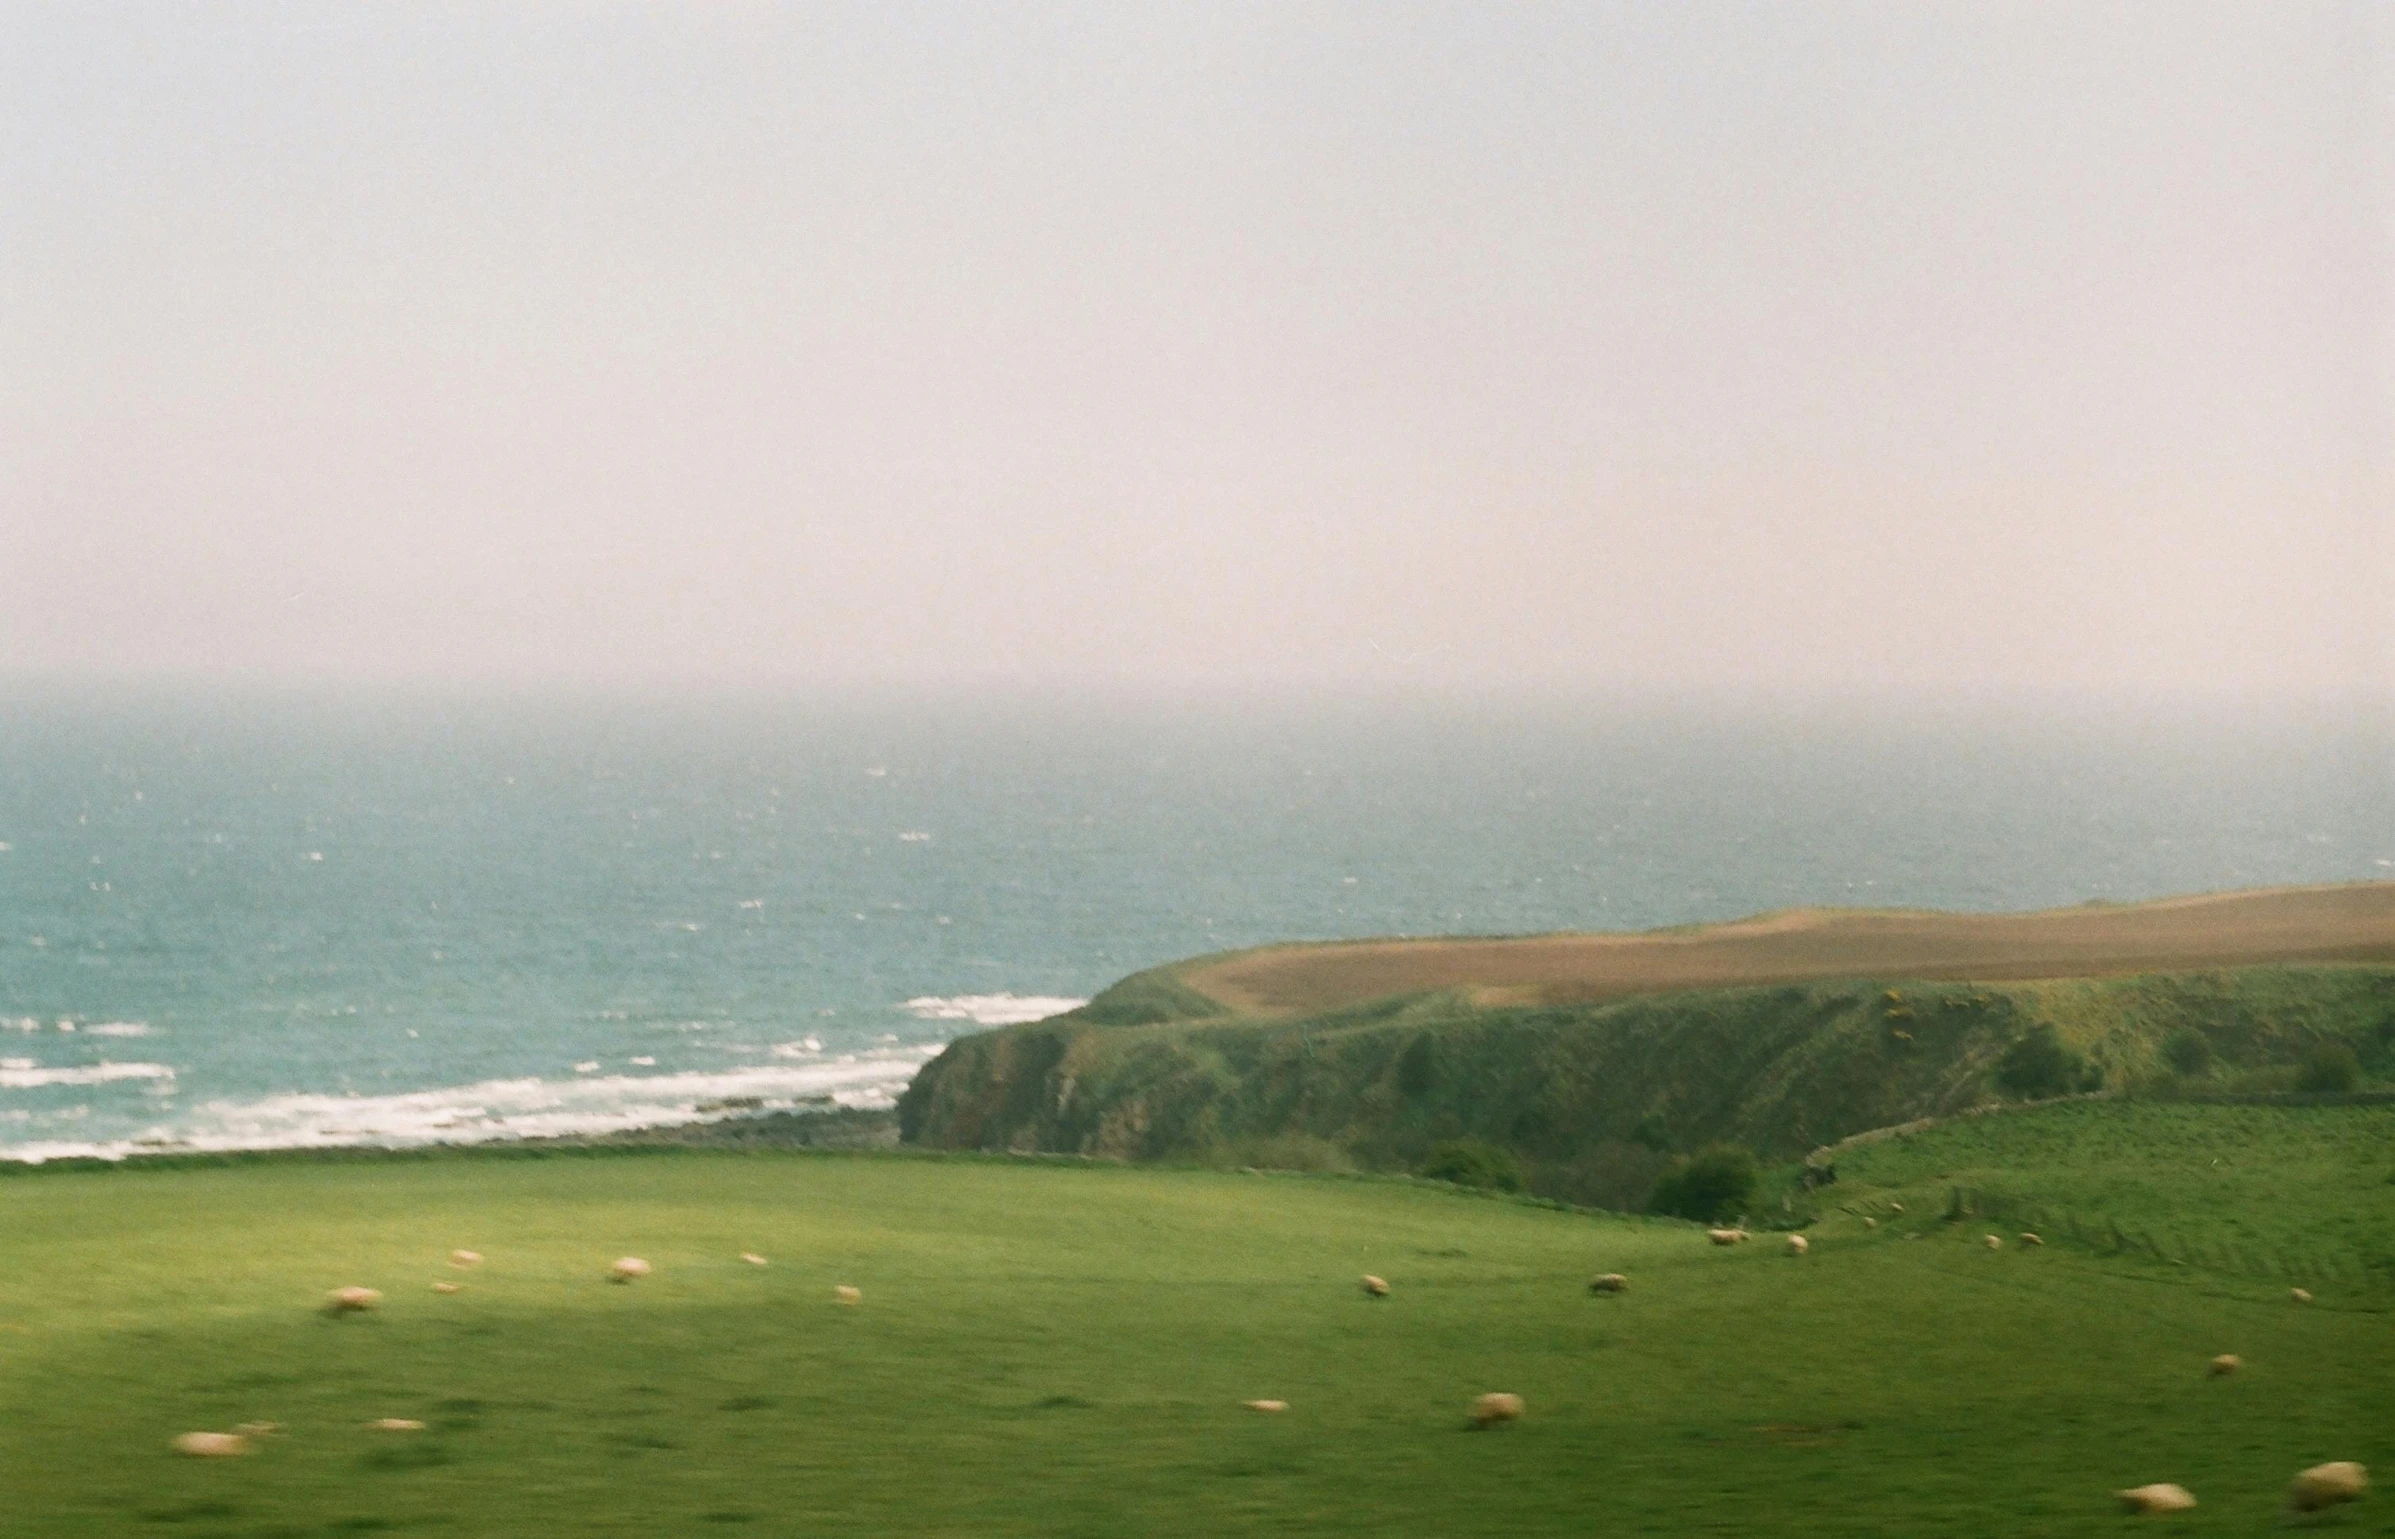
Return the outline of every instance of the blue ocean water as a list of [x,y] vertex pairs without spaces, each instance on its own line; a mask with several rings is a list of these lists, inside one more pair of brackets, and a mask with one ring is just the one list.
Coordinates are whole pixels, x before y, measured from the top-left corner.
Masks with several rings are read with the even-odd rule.
[[2263,884],[2388,878],[2395,863],[2395,735],[2385,714],[2321,708],[2209,713],[2133,705],[1744,707],[1613,701],[923,698],[818,700],[22,693],[0,700],[0,1156],[482,1138],[672,1122],[751,1104],[886,1104],[926,1056],[959,1031],[1059,1010],[1132,969],[1191,954],[1289,938],[1646,928],[1818,903],[2013,909]]

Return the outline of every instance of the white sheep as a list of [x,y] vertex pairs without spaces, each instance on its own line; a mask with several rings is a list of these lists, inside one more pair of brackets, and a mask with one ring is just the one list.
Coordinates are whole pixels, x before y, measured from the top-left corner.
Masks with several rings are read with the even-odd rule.
[[327,1296],[325,1306],[328,1312],[336,1314],[371,1310],[379,1306],[383,1296],[378,1290],[360,1286],[349,1286],[332,1290]]
[[1524,1402],[1518,1394],[1493,1392],[1480,1395],[1474,1402],[1471,1413],[1472,1424],[1477,1429],[1486,1429],[1518,1420],[1524,1412]]
[[2003,1243],[1999,1236],[1992,1234],[1983,1235],[1983,1246],[1992,1251],[2000,1250]]
[[1244,1407],[1258,1413],[1274,1414],[1285,1412],[1288,1407],[1285,1401],[1274,1399],[1258,1399],[1243,1402]]
[[2367,1469],[2362,1464],[2350,1461],[2336,1461],[2315,1466],[2300,1472],[2291,1484],[2288,1495],[2289,1505],[2298,1511],[2308,1512],[2359,1499],[2368,1486]]
[[1590,1281],[1589,1288],[1592,1293],[1607,1294],[1615,1294],[1625,1292],[1627,1288],[1627,1277],[1623,1274],[1615,1273],[1599,1274]]
[[412,1432],[424,1430],[426,1424],[419,1420],[400,1418],[382,1418],[369,1424],[369,1430],[388,1432]]
[[1386,1297],[1390,1291],[1390,1285],[1383,1279],[1375,1275],[1367,1274],[1361,1278],[1361,1287],[1366,1294],[1373,1297]]
[[176,1452],[192,1457],[209,1458],[238,1457],[252,1451],[248,1439],[237,1433],[195,1431],[177,1435],[170,1444]]
[[2130,1512],[2153,1514],[2189,1510],[2197,1505],[2195,1498],[2183,1487],[2172,1483],[2155,1483],[2135,1488],[2121,1490],[2115,1493]]
[[442,1281],[436,1281],[430,1285],[435,1294],[452,1295],[462,1291],[462,1285],[454,1282]]
[[651,1266],[645,1259],[629,1256],[616,1259],[610,1267],[610,1281],[620,1284],[626,1284],[650,1274]]
[[768,1265],[767,1257],[754,1252],[742,1252],[740,1258],[743,1262],[752,1266],[761,1267]]
[[2040,1235],[2033,1232],[2022,1232],[2018,1237],[2019,1243],[2025,1247],[2042,1247],[2045,1243]]
[[2301,1287],[2292,1287],[2290,1291],[2290,1297],[2293,1302],[2299,1304],[2309,1304],[2313,1302],[2313,1295],[2307,1290]]
[[2237,1372],[2243,1367],[2242,1359],[2237,1354],[2223,1354],[2213,1357],[2208,1366],[2208,1377],[2228,1376]]
[[1747,1237],[1742,1230],[1731,1228],[1716,1228],[1706,1231],[1710,1242],[1717,1246],[1731,1246],[1743,1242]]
[[1804,1256],[1809,1250],[1809,1240],[1802,1234],[1792,1234],[1787,1237],[1786,1248],[1789,1255],[1799,1257]]
[[861,1300],[861,1291],[853,1285],[836,1285],[833,1291],[837,1303],[846,1306],[856,1306]]
[[448,1263],[453,1267],[461,1269],[470,1268],[481,1264],[484,1258],[479,1252],[462,1248],[451,1251]]

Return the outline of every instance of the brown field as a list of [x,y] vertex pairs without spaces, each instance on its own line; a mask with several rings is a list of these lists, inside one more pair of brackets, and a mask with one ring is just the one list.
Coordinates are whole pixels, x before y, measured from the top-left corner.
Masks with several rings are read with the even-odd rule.
[[1408,939],[1275,947],[1243,953],[1185,969],[1181,982],[1245,1014],[1320,1010],[1398,994],[1447,989],[1474,989],[1491,1002],[1577,1002],[1672,991],[1854,978],[2008,981],[2192,970],[2276,963],[2395,962],[2395,882],[2247,891],[2017,914],[1960,914],[1931,911],[1800,909],[1710,926],[1637,933],[1574,933],[1497,939]]

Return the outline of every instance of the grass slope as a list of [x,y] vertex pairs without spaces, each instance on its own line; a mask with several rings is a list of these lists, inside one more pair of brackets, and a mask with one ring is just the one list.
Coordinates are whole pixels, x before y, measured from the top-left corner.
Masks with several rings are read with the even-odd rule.
[[[56,1173],[0,1183],[0,1457],[11,1536],[429,1534],[1387,1535],[2112,1533],[2110,1488],[2176,1479],[2204,1501],[2174,1531],[2247,1534],[2267,1525],[2292,1470],[2331,1457],[2395,1468],[2388,1298],[2348,1286],[2301,1310],[2274,1284],[2067,1245],[1992,1253],[1920,1210],[1871,1230],[1839,1214],[1800,1261],[1762,1244],[1718,1250],[1689,1227],[1565,1213],[1411,1184],[1039,1162],[692,1152],[635,1157],[411,1161]],[[2019,1175],[2029,1196],[2072,1158],[2075,1123],[2036,1112],[1858,1153],[1846,1189],[1875,1204],[1946,1176],[1943,1144],[2011,1137],[2046,1162]],[[258,1418],[289,1428],[251,1459],[200,1463],[167,1453],[170,1435]],[[2351,1221],[2353,1192],[2303,1167],[2271,1196],[2308,1235]],[[2187,1135],[2257,1163],[2288,1142],[2287,1122],[2173,1107],[2216,1130]],[[1500,1387],[1527,1397],[1526,1421],[1491,1435],[1461,1430],[1469,1396]],[[379,1315],[333,1320],[313,1311],[324,1289],[351,1282],[386,1290]],[[2384,1109],[2351,1108],[2338,1148],[2395,1137]],[[2166,1157],[2144,1201],[2174,1202],[2201,1184]],[[2325,1520],[2348,1533],[2386,1532],[2385,1497]],[[600,1268],[627,1251],[657,1264],[641,1285],[609,1287]],[[1591,1298],[1584,1280],[1600,1268],[1632,1276],[1628,1295]],[[2202,1364],[2219,1350],[2244,1354],[2248,1373],[2207,1382]],[[1367,1301],[1353,1282],[1366,1269],[1391,1278],[1394,1297]],[[461,1243],[490,1257],[467,1275],[440,1264]],[[416,1435],[363,1430],[386,1415],[428,1421]],[[1291,1402],[1277,1418],[1240,1410],[1254,1396]],[[833,1283],[863,1287],[860,1308],[833,1305]],[[456,1274],[469,1290],[440,1298],[427,1285]]]

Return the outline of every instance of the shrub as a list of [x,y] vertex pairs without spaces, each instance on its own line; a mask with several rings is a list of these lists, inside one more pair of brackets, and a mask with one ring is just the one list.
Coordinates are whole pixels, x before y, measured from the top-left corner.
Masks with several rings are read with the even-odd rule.
[[2201,1031],[2188,1027],[2174,1032],[2162,1043],[2161,1056],[2174,1073],[2187,1077],[2196,1077],[2207,1073],[2212,1065],[2214,1054],[2210,1040]]
[[1509,1192],[1521,1192],[1525,1185],[1519,1162],[1509,1150],[1474,1140],[1457,1140],[1440,1144],[1420,1173],[1426,1177],[1466,1186],[1488,1188]]
[[2041,1025],[2013,1043],[1996,1065],[1996,1080],[2002,1088],[2022,1098],[2035,1099],[2067,1094],[2079,1090],[2100,1088],[2102,1076],[2083,1056],[2064,1045],[2051,1025]]
[[1702,1221],[1719,1220],[1745,1211],[1751,1205],[1760,1175],[1755,1155],[1736,1144],[1717,1143],[1692,1156],[1673,1161],[1657,1183],[1647,1202],[1648,1211]]
[[2300,1067],[2296,1088],[2302,1091],[2315,1093],[2351,1091],[2359,1083],[2361,1076],[2359,1060],[2352,1047],[2345,1042],[2332,1040],[2318,1043],[2307,1052]]
[[1437,1050],[1431,1036],[1426,1033],[1414,1036],[1401,1055],[1398,1067],[1398,1080],[1401,1091],[1410,1098],[1425,1094],[1435,1086],[1438,1076]]

